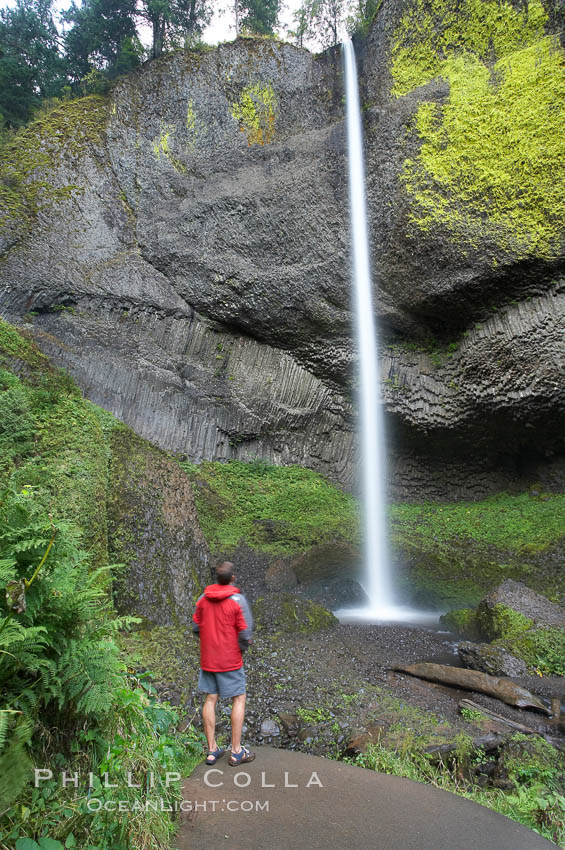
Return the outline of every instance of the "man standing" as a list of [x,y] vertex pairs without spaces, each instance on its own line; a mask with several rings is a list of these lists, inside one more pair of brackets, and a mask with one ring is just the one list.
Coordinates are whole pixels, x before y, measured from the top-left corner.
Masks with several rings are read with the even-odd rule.
[[209,585],[198,600],[193,618],[193,631],[200,636],[200,656],[201,668],[199,680],[199,690],[207,694],[203,708],[203,723],[208,745],[206,764],[213,765],[224,751],[218,747],[215,737],[215,713],[218,697],[232,699],[231,725],[232,729],[231,755],[228,763],[233,766],[252,761],[256,754],[240,744],[245,710],[246,684],[242,653],[250,644],[253,626],[252,616],[247,601],[236,586],[232,562],[223,562],[216,570],[217,583]]

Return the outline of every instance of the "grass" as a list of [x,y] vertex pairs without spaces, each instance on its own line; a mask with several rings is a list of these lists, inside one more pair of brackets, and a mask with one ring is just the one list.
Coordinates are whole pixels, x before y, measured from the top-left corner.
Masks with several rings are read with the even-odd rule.
[[510,818],[520,823],[561,846],[565,840],[565,798],[562,793],[565,761],[562,755],[541,739],[528,739],[520,735],[513,736],[511,743],[500,760],[505,775],[514,788],[509,791],[479,787],[472,779],[480,765],[486,761],[484,752],[473,748],[471,738],[460,734],[454,755],[448,760],[440,760],[424,753],[415,740],[410,743],[406,739],[403,748],[390,748],[380,742],[370,745],[365,753],[352,760],[354,764],[383,773],[400,776],[460,795]]
[[393,541],[401,542],[405,539],[418,542],[423,549],[437,549],[439,545],[464,540],[525,554],[530,554],[542,551],[565,537],[565,494],[538,496],[529,491],[516,495],[501,493],[481,501],[474,502],[411,504],[398,504],[390,506],[390,515]]
[[341,491],[315,472],[297,466],[277,467],[258,462],[252,463],[231,461],[227,463],[205,462],[200,465],[182,464],[194,483],[200,525],[213,552],[228,552],[243,544],[272,555],[282,555],[298,553],[320,543],[356,541],[359,533],[357,507],[353,497]]

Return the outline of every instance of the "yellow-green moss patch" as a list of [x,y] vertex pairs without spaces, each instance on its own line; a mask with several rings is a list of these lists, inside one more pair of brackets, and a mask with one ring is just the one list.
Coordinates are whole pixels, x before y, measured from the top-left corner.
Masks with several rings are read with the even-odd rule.
[[256,144],[263,145],[271,143],[275,135],[276,118],[278,107],[277,97],[271,85],[262,86],[259,83],[245,87],[242,91],[238,101],[231,105],[231,115],[239,122],[239,129],[246,135],[249,146]]
[[557,37],[543,34],[548,18],[540,0],[534,0],[524,9],[517,9],[510,3],[491,0],[465,0],[456,12],[442,0],[417,0],[398,25],[392,51],[393,94],[400,96],[440,76],[449,82],[449,99],[443,103],[425,102],[420,105],[413,125],[421,145],[418,155],[405,161],[401,179],[412,201],[411,221],[424,232],[439,225],[447,229],[454,241],[462,246],[476,245],[485,234],[503,250],[517,256],[535,255],[549,259],[558,253],[565,211],[565,136],[562,131],[562,105],[565,100],[564,54]]

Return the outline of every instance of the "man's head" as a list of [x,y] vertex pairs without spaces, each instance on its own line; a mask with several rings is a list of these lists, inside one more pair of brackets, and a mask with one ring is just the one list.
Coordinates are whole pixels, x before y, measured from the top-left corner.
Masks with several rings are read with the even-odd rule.
[[218,584],[223,585],[227,585],[233,582],[234,580],[233,563],[229,562],[224,562],[216,568],[216,576]]

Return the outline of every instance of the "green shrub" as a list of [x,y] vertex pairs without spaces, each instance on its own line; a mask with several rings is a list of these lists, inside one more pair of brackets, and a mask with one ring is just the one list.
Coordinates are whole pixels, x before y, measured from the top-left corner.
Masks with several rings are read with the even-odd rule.
[[515,655],[523,659],[528,666],[546,675],[558,675],[565,676],[565,630],[554,628],[546,628],[544,629],[534,629],[523,632],[513,639],[499,642]]

